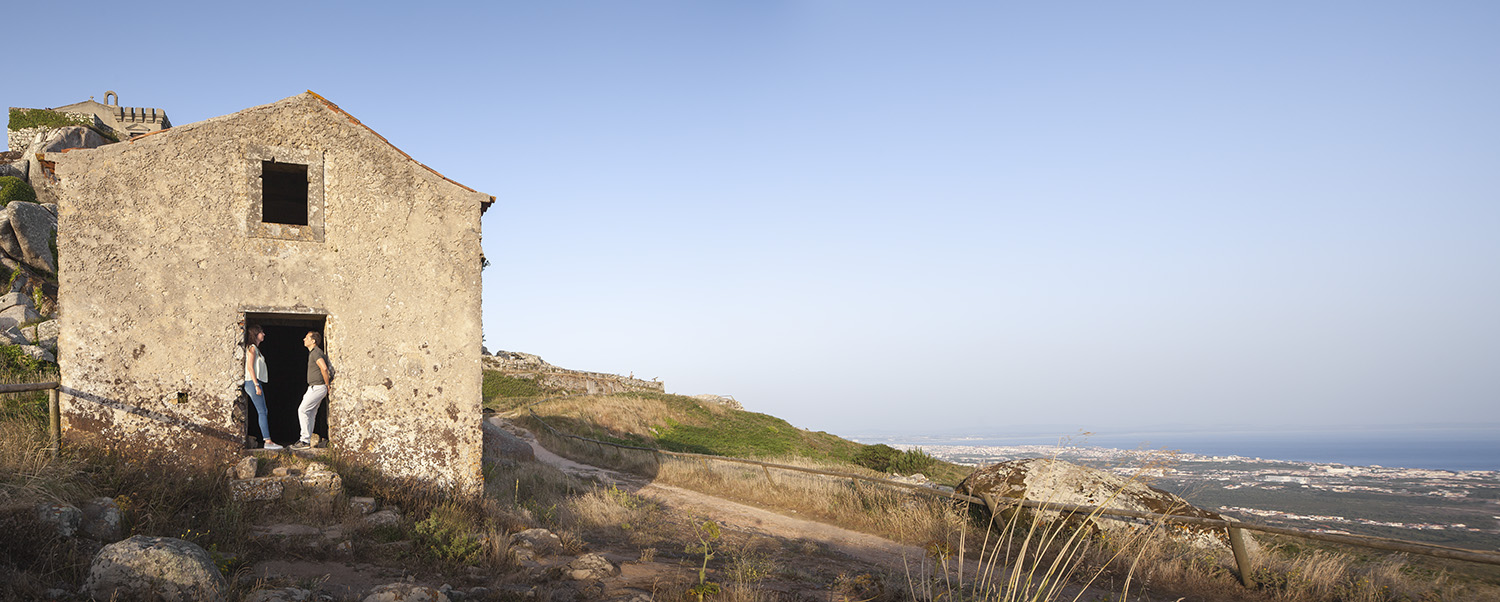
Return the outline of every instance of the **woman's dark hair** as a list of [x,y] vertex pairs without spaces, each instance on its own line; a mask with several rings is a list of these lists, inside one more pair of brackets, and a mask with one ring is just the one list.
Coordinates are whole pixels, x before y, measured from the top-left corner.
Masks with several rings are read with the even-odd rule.
[[256,339],[259,334],[263,333],[263,328],[258,325],[252,325],[247,327],[245,333],[245,345],[252,345],[257,343]]

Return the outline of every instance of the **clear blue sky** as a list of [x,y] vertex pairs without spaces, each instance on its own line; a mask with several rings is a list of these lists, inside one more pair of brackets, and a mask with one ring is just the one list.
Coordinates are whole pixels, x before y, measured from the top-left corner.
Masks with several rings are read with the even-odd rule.
[[125,105],[162,107],[180,125],[313,90],[341,105],[415,158],[499,200],[485,218],[485,340],[489,348],[533,352],[562,367],[662,378],[672,392],[728,394],[799,426],[845,434],[878,431],[1003,433],[1055,430],[1452,424],[1500,425],[1500,5],[1492,2],[1049,3],[768,2],[242,3],[70,3],[66,10],[33,2],[6,8],[6,45],[15,50],[1,96],[9,106],[58,106],[116,90]]

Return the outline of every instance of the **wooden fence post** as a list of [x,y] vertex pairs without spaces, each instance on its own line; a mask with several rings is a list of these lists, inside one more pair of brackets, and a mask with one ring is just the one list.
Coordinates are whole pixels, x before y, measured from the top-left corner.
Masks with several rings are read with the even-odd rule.
[[769,484],[774,487],[776,484],[772,478],[768,467],[763,464],[762,463],[761,467]]
[[51,456],[54,461],[60,460],[61,434],[59,388],[50,388],[48,392],[49,430],[50,448]]
[[1253,587],[1251,572],[1252,568],[1248,554],[1244,530],[1236,527],[1228,527],[1229,538],[1242,585],[1247,588]]
[[992,522],[999,520],[999,509],[997,508],[992,496],[988,493],[984,493],[980,495],[991,512]]

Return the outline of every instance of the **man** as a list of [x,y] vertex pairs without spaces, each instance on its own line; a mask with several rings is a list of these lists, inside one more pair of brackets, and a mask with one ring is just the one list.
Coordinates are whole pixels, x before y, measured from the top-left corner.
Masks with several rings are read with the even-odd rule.
[[308,388],[298,408],[298,414],[301,430],[301,438],[290,447],[296,451],[310,448],[313,429],[320,404],[327,397],[330,372],[327,356],[321,348],[322,340],[321,332],[311,331],[304,336],[304,346],[310,351],[307,375]]

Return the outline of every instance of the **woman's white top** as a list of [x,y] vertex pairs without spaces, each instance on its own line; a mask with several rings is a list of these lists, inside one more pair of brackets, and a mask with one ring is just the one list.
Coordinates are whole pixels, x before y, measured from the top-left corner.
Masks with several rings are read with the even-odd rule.
[[268,382],[268,373],[266,363],[263,356],[256,345],[250,345],[249,348],[255,350],[255,358],[254,373],[252,374],[249,368],[246,369],[245,376],[245,381],[258,380],[262,382]]

